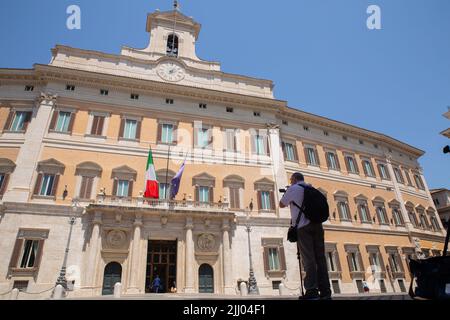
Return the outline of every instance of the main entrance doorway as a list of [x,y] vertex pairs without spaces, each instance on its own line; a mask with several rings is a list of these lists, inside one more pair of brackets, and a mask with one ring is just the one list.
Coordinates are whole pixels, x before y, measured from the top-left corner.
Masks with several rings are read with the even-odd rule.
[[107,264],[104,271],[104,278],[103,282],[102,295],[112,295],[114,291],[114,287],[116,283],[121,282],[121,280],[122,268],[120,264],[116,262],[112,262],[108,264]]
[[148,242],[147,263],[145,293],[153,292],[151,287],[154,279],[158,276],[161,280],[161,286],[159,292],[170,292],[170,289],[176,281],[176,270],[177,248],[177,241],[155,241],[151,240]]

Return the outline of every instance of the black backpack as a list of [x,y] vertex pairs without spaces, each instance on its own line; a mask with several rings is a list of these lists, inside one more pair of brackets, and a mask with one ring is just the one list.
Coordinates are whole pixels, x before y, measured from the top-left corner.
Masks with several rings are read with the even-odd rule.
[[301,208],[294,202],[295,205],[300,208],[301,212],[313,223],[322,223],[328,220],[329,216],[329,208],[326,197],[318,190],[310,186],[306,186],[299,184],[300,187],[304,188],[304,196],[303,203]]

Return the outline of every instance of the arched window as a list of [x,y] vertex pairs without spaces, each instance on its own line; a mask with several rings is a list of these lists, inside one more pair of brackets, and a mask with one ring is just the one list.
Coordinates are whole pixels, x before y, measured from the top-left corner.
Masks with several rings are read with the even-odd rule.
[[178,47],[179,43],[178,36],[172,34],[168,36],[167,44],[167,48],[166,52],[168,56],[171,56],[178,57]]

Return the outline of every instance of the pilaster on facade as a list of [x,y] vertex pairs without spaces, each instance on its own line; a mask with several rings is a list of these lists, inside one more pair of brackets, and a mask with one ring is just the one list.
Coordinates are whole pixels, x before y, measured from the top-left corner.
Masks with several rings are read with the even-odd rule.
[[229,232],[231,228],[229,219],[223,219],[222,228],[222,247],[223,251],[222,253],[223,257],[222,262],[223,260],[223,268],[224,290],[224,294],[228,295],[235,294],[235,289],[233,285],[232,278],[232,273],[233,275],[232,268],[233,263],[232,260],[232,256]]
[[35,176],[35,171],[43,146],[42,142],[46,132],[48,122],[49,122],[53,108],[56,104],[57,96],[50,93],[42,93],[36,101],[33,109],[32,120],[29,127],[25,135],[25,140],[20,150],[16,160],[16,168],[12,174],[8,190],[3,197],[3,202],[27,202],[31,194],[33,177]]
[[134,229],[133,231],[133,235],[129,260],[131,261],[130,268],[129,266],[130,272],[130,278],[129,285],[127,289],[127,294],[137,294],[141,293],[140,288],[138,281],[140,278],[139,268],[140,264],[141,242],[141,237],[143,222],[142,217],[142,213],[137,213],[134,220],[133,225]]
[[185,239],[186,243],[185,258],[186,258],[185,281],[184,293],[195,293],[194,280],[194,262],[195,258],[194,253],[195,248],[194,244],[193,235],[194,223],[192,217],[186,217],[186,223],[185,228],[186,234]]

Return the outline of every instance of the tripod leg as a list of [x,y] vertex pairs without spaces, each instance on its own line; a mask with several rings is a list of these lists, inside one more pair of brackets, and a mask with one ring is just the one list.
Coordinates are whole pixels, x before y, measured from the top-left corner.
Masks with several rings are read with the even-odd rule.
[[303,279],[302,272],[302,267],[300,251],[297,244],[297,257],[299,261],[300,280],[300,284],[301,292],[302,296],[304,296]]

